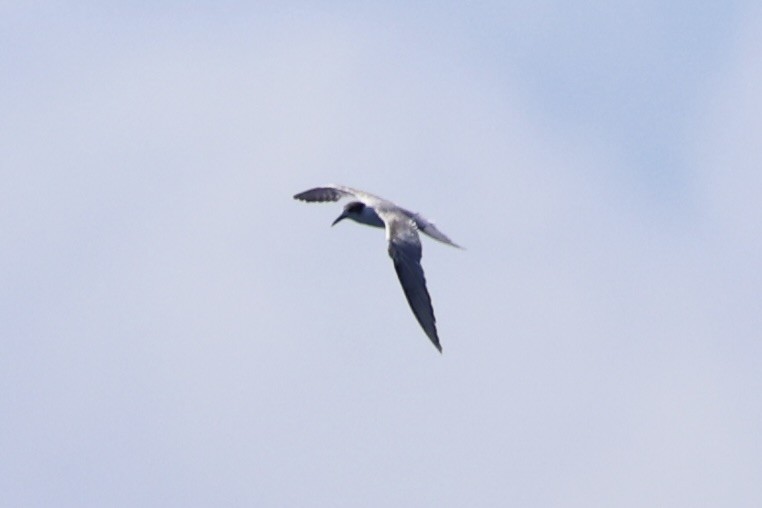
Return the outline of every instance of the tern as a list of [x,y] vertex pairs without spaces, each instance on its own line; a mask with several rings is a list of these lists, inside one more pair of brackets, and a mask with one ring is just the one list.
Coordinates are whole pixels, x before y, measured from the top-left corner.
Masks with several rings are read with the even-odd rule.
[[348,187],[337,185],[328,185],[311,189],[294,195],[294,199],[309,202],[336,202],[345,197],[355,199],[345,205],[341,215],[333,221],[332,226],[347,218],[359,223],[375,227],[385,228],[389,255],[393,261],[394,267],[410,307],[419,324],[441,354],[442,350],[437,331],[434,313],[423,270],[421,266],[422,248],[418,230],[439,241],[457,248],[462,248],[437,229],[435,225],[417,213],[409,211],[389,201],[374,195]]

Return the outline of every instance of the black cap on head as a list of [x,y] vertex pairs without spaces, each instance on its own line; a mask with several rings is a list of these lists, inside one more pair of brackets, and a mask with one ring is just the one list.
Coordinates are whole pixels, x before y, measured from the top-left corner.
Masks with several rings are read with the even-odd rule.
[[345,211],[351,213],[360,213],[365,207],[365,206],[362,202],[355,201],[348,203],[344,208]]

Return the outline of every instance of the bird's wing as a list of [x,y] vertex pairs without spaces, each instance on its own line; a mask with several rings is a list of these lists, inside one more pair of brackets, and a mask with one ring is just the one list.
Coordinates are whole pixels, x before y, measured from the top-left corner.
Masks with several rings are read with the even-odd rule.
[[464,249],[460,245],[456,244],[437,228],[433,222],[431,222],[417,212],[411,212],[407,210],[402,211],[415,222],[419,230],[430,237],[444,243],[460,249]]
[[462,249],[462,247],[451,240],[435,226],[436,225],[418,213],[406,210],[385,199],[366,192],[349,187],[332,184],[314,188],[294,195],[295,199],[308,202],[334,202],[346,197],[352,197],[375,209],[382,209],[380,208],[392,209],[396,208],[403,212],[406,216],[413,220],[419,230],[430,237],[449,245]]
[[386,231],[388,243],[388,252],[393,261],[394,267],[408,302],[417,320],[436,348],[441,352],[442,348],[439,341],[431,299],[426,287],[426,281],[420,261],[422,256],[422,248],[415,223],[404,214],[397,211],[380,210],[379,214],[386,224]]
[[326,202],[330,201],[334,202],[346,197],[352,197],[360,201],[369,206],[374,207],[393,204],[384,199],[366,192],[348,187],[339,185],[330,184],[324,186],[313,188],[303,192],[294,195],[294,199],[309,202]]
[[344,197],[354,196],[353,193],[335,186],[324,186],[310,189],[306,191],[294,195],[294,199],[309,202],[334,202],[339,200]]

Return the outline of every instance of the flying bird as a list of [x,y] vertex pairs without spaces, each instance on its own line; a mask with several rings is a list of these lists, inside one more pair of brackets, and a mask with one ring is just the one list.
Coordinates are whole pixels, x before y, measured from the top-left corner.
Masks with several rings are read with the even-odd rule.
[[435,225],[419,214],[407,210],[389,201],[365,192],[348,187],[336,185],[321,186],[294,195],[295,199],[307,202],[334,202],[346,197],[354,199],[344,206],[342,213],[333,221],[332,226],[347,218],[366,225],[385,228],[389,254],[408,302],[418,322],[434,345],[441,353],[442,349],[437,332],[434,313],[420,261],[422,256],[422,249],[418,231],[444,243],[458,248],[462,248],[437,229]]

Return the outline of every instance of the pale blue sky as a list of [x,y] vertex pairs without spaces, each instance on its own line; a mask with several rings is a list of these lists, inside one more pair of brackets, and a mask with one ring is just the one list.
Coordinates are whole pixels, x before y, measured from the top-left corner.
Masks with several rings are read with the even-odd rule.
[[[762,148],[762,10],[751,1],[698,5],[688,2],[563,3],[549,2],[329,4],[7,2],[0,6],[0,175],[0,331],[4,342],[0,377],[0,491],[7,506],[758,506],[762,504],[762,344]],[[330,229],[340,205],[307,205],[290,199],[294,193],[331,181],[369,190],[428,216],[466,252],[424,240],[424,263],[445,354],[437,354],[407,308],[380,231],[345,222]]]

